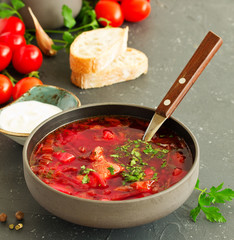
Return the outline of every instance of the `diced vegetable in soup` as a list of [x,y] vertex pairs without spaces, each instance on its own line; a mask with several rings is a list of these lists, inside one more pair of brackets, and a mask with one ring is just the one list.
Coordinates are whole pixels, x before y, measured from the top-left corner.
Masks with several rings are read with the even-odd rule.
[[149,143],[141,140],[148,124],[146,121],[132,117],[120,116],[101,116],[82,120],[69,124],[58,129],[48,135],[38,144],[31,157],[30,164],[32,171],[45,183],[57,190],[64,193],[82,198],[97,200],[124,200],[145,197],[163,191],[179,181],[185,176],[192,165],[192,158],[191,153],[184,140],[170,130],[162,127]]

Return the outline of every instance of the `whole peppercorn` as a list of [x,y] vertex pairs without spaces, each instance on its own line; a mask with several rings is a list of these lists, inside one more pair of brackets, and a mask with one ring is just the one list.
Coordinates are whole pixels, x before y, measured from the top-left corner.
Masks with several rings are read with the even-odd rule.
[[7,218],[7,215],[5,213],[1,213],[0,216],[0,222],[6,222]]
[[24,217],[24,213],[21,211],[17,211],[15,214],[16,219],[18,220],[22,220]]

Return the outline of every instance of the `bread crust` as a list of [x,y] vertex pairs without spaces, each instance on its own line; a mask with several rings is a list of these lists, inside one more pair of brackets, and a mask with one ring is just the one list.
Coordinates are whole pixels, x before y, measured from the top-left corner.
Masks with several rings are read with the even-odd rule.
[[[107,67],[114,59],[126,51],[127,47],[128,33],[128,27],[124,28],[98,29],[85,32],[79,35],[73,42],[70,48],[70,66],[71,70],[76,72],[83,73],[95,73],[101,71]],[[86,40],[92,43],[92,38],[95,38],[95,36],[100,36],[101,42],[97,44],[103,45],[103,43],[106,43],[105,48],[101,49],[103,47],[97,46],[97,52],[95,52],[89,56],[82,55],[82,45],[84,41],[84,46]],[[106,30],[110,36],[115,34],[115,39],[112,38],[109,42],[105,38]],[[86,48],[90,48],[87,45]],[[103,38],[101,37],[103,33]]]
[[75,71],[72,71],[71,75],[71,79],[72,83],[82,89],[97,88],[110,85],[121,82],[131,80],[138,78],[142,73],[146,74],[148,70],[148,59],[146,55],[142,52],[132,48],[128,48],[122,55],[118,57],[107,67],[103,70],[95,73],[89,73],[87,74]]

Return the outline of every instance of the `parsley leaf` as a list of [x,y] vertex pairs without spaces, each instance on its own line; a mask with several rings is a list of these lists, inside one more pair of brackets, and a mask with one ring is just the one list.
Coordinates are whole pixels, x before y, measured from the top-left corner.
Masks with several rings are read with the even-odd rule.
[[14,9],[17,11],[25,6],[25,4],[20,0],[11,0],[11,3]]
[[222,214],[220,213],[220,209],[217,207],[212,206],[216,203],[224,203],[227,201],[231,201],[234,197],[234,192],[232,189],[228,188],[222,190],[223,186],[223,183],[216,187],[211,187],[209,192],[208,193],[207,188],[203,189],[203,190],[199,188],[199,179],[198,179],[196,184],[195,189],[201,191],[201,192],[198,198],[198,203],[197,207],[196,207],[190,211],[190,215],[195,223],[196,221],[198,216],[201,210],[202,210],[206,217],[210,222],[226,222],[226,220]]
[[24,7],[26,5],[22,2],[24,1],[18,0],[11,0],[11,5],[6,3],[0,3],[0,18],[7,18],[16,14],[21,20],[23,20],[21,15],[19,14],[18,10]]
[[64,18],[64,24],[66,27],[70,29],[74,26],[75,26],[76,22],[72,15],[72,11],[68,6],[64,5],[62,7],[62,15]]
[[199,215],[201,208],[199,205],[190,211],[190,215],[192,218],[195,223],[198,215]]
[[210,189],[210,193],[209,194],[212,199],[212,203],[225,203],[225,201],[231,201],[234,196],[234,192],[230,189],[225,189],[221,191],[218,191],[222,189],[223,184],[224,183],[220,184],[217,188],[213,187]]
[[223,215],[219,212],[220,210],[219,208],[215,207],[208,207],[210,208],[205,207],[201,207],[201,209],[205,214],[207,219],[211,222],[226,222],[226,220]]

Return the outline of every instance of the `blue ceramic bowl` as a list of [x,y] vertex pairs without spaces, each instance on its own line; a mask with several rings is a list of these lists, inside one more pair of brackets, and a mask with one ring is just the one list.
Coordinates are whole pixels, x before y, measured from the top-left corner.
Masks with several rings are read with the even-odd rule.
[[[32,88],[19,98],[6,106],[0,109],[0,113],[5,108],[15,103],[20,102],[34,100],[45,103],[54,105],[58,107],[64,111],[67,110],[79,107],[81,104],[79,99],[72,93],[62,88],[56,87],[57,86],[45,85],[38,85]],[[0,133],[1,133],[15,141],[20,144],[23,145],[29,135],[28,133],[19,133],[7,131],[3,129],[2,130],[0,126]]]

